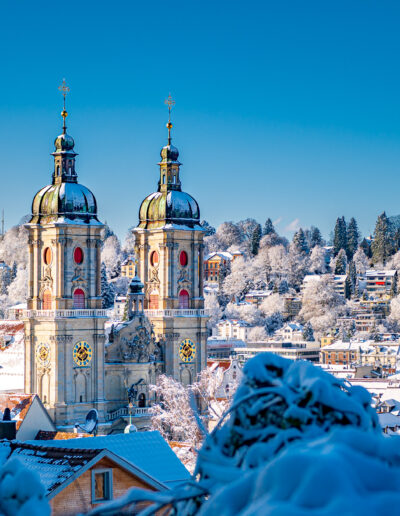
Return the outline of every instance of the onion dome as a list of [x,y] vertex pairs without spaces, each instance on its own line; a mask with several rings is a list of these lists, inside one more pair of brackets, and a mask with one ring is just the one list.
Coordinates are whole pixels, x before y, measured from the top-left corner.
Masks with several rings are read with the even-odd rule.
[[129,293],[136,294],[141,294],[143,293],[144,285],[141,281],[139,277],[138,278],[137,273],[135,270],[135,275],[132,279],[129,285]]
[[64,120],[63,127],[63,133],[54,140],[55,150],[52,154],[54,158],[54,171],[52,177],[52,184],[46,186],[39,191],[33,199],[31,224],[64,223],[74,222],[79,223],[99,223],[97,216],[97,204],[93,193],[87,188],[79,183],[75,169],[75,159],[77,154],[74,150],[74,139],[66,133],[66,126],[65,121],[68,114],[65,109],[65,94],[64,97],[64,109],[61,114]]
[[168,144],[162,148],[161,152],[160,173],[160,179],[158,185],[158,190],[145,198],[140,207],[139,214],[139,228],[147,229],[178,226],[193,229],[201,229],[200,222],[200,211],[197,201],[190,195],[181,190],[180,173],[179,150],[171,144],[171,132],[172,124],[169,120],[167,124],[168,132]]

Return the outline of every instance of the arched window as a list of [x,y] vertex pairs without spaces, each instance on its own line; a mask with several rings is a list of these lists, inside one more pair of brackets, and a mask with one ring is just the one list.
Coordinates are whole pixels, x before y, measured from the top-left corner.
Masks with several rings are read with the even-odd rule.
[[52,295],[50,290],[45,290],[43,294],[43,298],[42,307],[44,310],[51,310],[52,308]]
[[157,291],[153,291],[150,293],[149,300],[149,309],[156,310],[158,310],[159,306],[159,296]]
[[52,259],[52,253],[50,248],[48,247],[46,247],[44,251],[44,256],[43,254],[45,264],[48,265],[51,263]]
[[157,266],[159,262],[159,256],[157,252],[158,251],[153,251],[150,256],[150,262],[152,266]]
[[83,290],[78,288],[74,291],[73,300],[73,304],[74,308],[79,309],[84,309],[85,307],[85,296]]
[[138,407],[145,407],[146,405],[146,398],[144,393],[141,393],[138,398]]
[[188,309],[189,307],[189,294],[186,290],[182,290],[179,294],[179,308],[182,309]]

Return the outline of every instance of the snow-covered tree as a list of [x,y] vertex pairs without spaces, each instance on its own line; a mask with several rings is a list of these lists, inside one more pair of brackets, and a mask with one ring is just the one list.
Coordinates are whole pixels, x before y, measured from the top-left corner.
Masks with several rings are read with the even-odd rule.
[[276,234],[276,231],[271,219],[269,218],[268,218],[265,223],[263,229],[263,236],[269,235],[272,234]]
[[248,333],[248,339],[247,337],[248,342],[262,342],[266,340],[268,336],[264,326],[256,326],[252,328],[251,328]]
[[12,270],[5,264],[0,264],[0,295],[3,295],[7,293],[7,289],[10,284],[12,279],[11,276],[11,272]]
[[[252,245],[253,235],[256,229],[258,228],[259,224],[255,219],[250,218],[242,220],[237,223],[241,236],[242,247],[246,252],[251,253],[251,249]],[[261,234],[260,237],[261,239]]]
[[326,252],[321,246],[315,245],[312,250],[310,257],[310,272],[318,274],[322,274],[326,273]]
[[212,226],[205,220],[202,220],[200,223],[205,233],[203,234],[206,236],[210,236],[215,234],[216,233],[216,229]]
[[390,313],[388,317],[389,321],[389,322],[393,323],[397,325],[397,328],[400,328],[400,295],[397,295],[391,299],[390,306]]
[[310,249],[314,248],[315,246],[319,246],[319,247],[323,246],[324,242],[320,231],[318,227],[311,226],[311,227],[309,231],[310,235],[310,239],[309,244]]
[[299,315],[305,322],[310,322],[313,328],[315,333],[321,334],[334,326],[339,315],[344,308],[344,299],[340,295],[336,293],[331,282],[329,275],[318,276],[312,281],[307,282],[304,288],[302,300],[302,308]]
[[227,247],[221,243],[216,233],[211,235],[204,238],[204,246],[205,244],[204,253],[205,256],[210,253],[228,249],[227,248]]
[[[353,261],[355,265],[357,273],[358,274],[364,274],[365,272],[368,268],[369,264],[369,260],[360,246],[355,253],[353,257]],[[400,266],[400,261],[399,264]]]
[[347,266],[347,260],[346,253],[344,249],[341,249],[336,257],[335,261],[335,265],[334,272],[337,275],[342,275],[346,274]]
[[6,262],[11,267],[14,262],[20,267],[26,268],[28,264],[28,231],[23,225],[13,227],[8,230],[0,241],[0,259]]
[[231,272],[226,277],[223,284],[223,293],[230,298],[234,297],[241,299],[249,290],[253,288],[253,283],[250,271],[249,263],[245,261],[241,256],[232,262],[231,267]]
[[251,253],[253,256],[257,255],[259,250],[261,237],[262,235],[262,229],[260,224],[257,224],[253,231],[252,237],[251,240]]
[[261,324],[263,321],[262,313],[260,311],[254,304],[246,303],[237,304],[235,303],[229,303],[226,307],[224,312],[226,317],[232,319],[239,319],[244,321],[253,326]]
[[266,318],[277,312],[283,313],[285,305],[284,302],[284,298],[278,293],[273,293],[267,297],[263,300],[260,306],[260,309]]
[[128,231],[126,236],[124,242],[122,249],[122,255],[123,259],[125,259],[129,257],[133,257],[135,253],[135,236],[133,232],[133,228],[130,228]]
[[268,335],[273,335],[278,329],[282,328],[284,321],[283,316],[281,312],[276,312],[268,316],[265,320],[265,329]]
[[393,254],[394,249],[391,232],[390,224],[385,212],[383,212],[380,216],[379,214],[376,224],[374,234],[374,238],[371,245],[372,253],[372,257],[374,264],[380,263],[385,264],[390,255]]
[[307,341],[313,341],[315,340],[312,326],[310,322],[308,322],[304,325],[303,329],[302,334],[304,340]]
[[344,216],[337,219],[334,231],[333,244],[333,256],[337,256],[341,249],[347,250],[347,227],[346,222]]
[[219,242],[222,248],[218,250],[226,250],[233,246],[239,248],[242,242],[242,234],[240,229],[237,224],[230,221],[222,223],[218,228],[215,235]]
[[351,218],[347,227],[347,256],[349,260],[351,260],[358,248],[359,243],[360,239],[360,234],[358,228],[357,222],[356,222],[355,218]]
[[218,297],[216,292],[212,292],[205,295],[205,307],[208,311],[209,317],[207,324],[208,328],[210,329],[215,326],[218,321],[222,315],[222,311],[218,301]]
[[105,239],[103,247],[101,253],[101,260],[105,265],[107,273],[108,278],[110,279],[114,278],[119,275],[122,258],[122,254],[121,247],[118,237],[115,235],[110,235]]
[[17,268],[17,274],[15,278],[8,287],[7,291],[8,295],[10,306],[15,304],[22,303],[26,303],[28,284],[28,272],[26,268],[22,265]]
[[303,253],[305,254],[309,252],[309,250],[306,238],[304,232],[302,228],[300,228],[294,235],[292,245],[296,248],[298,252]]
[[297,246],[292,243],[289,248],[288,257],[288,277],[289,285],[294,288],[299,289],[305,276],[309,270],[310,259],[309,259],[308,255],[298,250]]
[[102,304],[103,308],[110,308],[114,303],[114,299],[115,293],[112,284],[108,281],[106,267],[102,261],[101,268],[101,294],[103,299]]

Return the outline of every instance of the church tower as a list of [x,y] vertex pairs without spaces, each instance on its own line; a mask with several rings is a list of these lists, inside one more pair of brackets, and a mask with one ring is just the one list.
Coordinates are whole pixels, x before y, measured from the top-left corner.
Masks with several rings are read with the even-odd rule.
[[181,189],[179,153],[177,148],[171,144],[171,108],[174,103],[170,96],[166,102],[169,108],[168,133],[168,144],[161,149],[160,174],[157,191],[149,195],[141,204],[139,215],[139,225],[134,229],[136,254],[139,261],[139,275],[145,286],[145,303],[146,314],[152,323],[156,337],[165,340],[165,372],[185,384],[191,383],[196,380],[196,376],[206,365],[207,317],[204,310],[203,285],[203,230],[200,224],[200,214],[199,207],[195,199]]
[[97,408],[101,422],[104,417],[104,327],[106,312],[102,307],[100,272],[100,249],[102,224],[97,217],[97,203],[91,191],[79,183],[75,165],[74,139],[66,133],[65,96],[69,90],[64,81],[60,89],[64,97],[63,122],[63,132],[55,139],[54,168],[51,184],[41,189],[34,197],[30,222],[26,226],[29,231],[29,252],[28,305],[25,320],[25,392],[38,393],[58,427],[69,427],[77,422],[82,423],[89,409]]

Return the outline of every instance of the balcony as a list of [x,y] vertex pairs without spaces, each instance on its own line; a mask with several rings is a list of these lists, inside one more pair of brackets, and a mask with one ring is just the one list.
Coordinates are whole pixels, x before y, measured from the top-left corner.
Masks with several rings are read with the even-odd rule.
[[120,418],[129,418],[130,416],[134,418],[143,417],[150,417],[150,411],[151,407],[134,407],[131,409],[128,407],[122,407],[120,408],[108,413],[105,418],[108,422],[114,421]]
[[56,319],[75,318],[109,318],[108,310],[104,309],[70,309],[68,310],[26,310],[22,313],[24,318]]
[[162,318],[175,317],[209,317],[208,309],[175,309],[153,310],[149,309],[144,311],[147,317],[158,317]]

